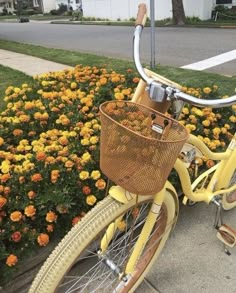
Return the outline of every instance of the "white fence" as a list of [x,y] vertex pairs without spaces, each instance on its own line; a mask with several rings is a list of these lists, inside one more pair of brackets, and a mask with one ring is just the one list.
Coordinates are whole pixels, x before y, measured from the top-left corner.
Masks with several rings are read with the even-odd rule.
[[[150,0],[87,0],[82,0],[84,16],[86,17],[107,18],[113,20],[122,19],[120,20],[129,19],[132,17],[136,17],[138,5],[145,2],[149,10]],[[214,4],[214,0],[183,0],[185,11],[186,16],[192,17],[193,16],[199,17],[200,19],[205,20],[211,18],[211,12]],[[159,20],[172,17],[172,0],[155,0],[155,19]],[[148,10],[148,16],[150,13]]]

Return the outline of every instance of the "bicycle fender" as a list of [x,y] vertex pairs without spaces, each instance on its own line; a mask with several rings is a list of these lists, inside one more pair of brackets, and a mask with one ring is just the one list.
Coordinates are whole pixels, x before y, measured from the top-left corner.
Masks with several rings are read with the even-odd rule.
[[[109,191],[109,196],[122,203],[126,204],[133,200],[135,200],[137,195],[133,193],[131,193],[119,186],[112,186]],[[173,185],[168,181],[166,181],[165,186],[166,192],[169,192],[172,196],[175,202],[176,206],[176,210],[179,211],[179,202],[177,193]],[[154,195],[139,195],[139,197],[154,197]]]

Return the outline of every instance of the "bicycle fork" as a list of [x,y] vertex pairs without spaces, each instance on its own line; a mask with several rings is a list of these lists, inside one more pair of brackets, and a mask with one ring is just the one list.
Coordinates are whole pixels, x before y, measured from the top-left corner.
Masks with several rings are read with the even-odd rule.
[[[136,243],[134,247],[130,256],[129,257],[125,266],[125,270],[121,271],[119,267],[109,259],[106,255],[106,250],[109,244],[116,232],[118,228],[119,224],[123,219],[123,215],[116,219],[116,221],[110,224],[105,233],[100,243],[100,249],[99,253],[100,257],[106,266],[110,268],[113,273],[120,277],[121,282],[119,286],[125,286],[130,277],[135,270],[137,264],[142,254],[143,250],[146,245],[153,230],[155,224],[160,213],[161,207],[165,197],[166,185],[158,194],[154,195],[152,205],[146,219],[143,227]],[[137,204],[139,202],[136,200]],[[159,236],[162,237],[163,235]]]

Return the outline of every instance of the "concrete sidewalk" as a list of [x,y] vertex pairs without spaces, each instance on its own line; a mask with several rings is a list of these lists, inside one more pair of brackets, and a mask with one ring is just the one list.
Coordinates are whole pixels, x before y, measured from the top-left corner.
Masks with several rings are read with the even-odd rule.
[[5,50],[0,49],[0,64],[14,69],[23,72],[28,75],[32,76],[48,72],[59,71],[68,68],[72,69],[73,67],[49,61],[35,57],[18,53],[12,52]]

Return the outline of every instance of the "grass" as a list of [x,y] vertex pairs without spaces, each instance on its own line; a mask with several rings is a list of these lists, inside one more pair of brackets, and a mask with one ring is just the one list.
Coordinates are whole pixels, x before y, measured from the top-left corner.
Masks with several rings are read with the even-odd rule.
[[13,85],[17,87],[24,83],[33,84],[33,78],[19,71],[11,69],[11,68],[3,66],[0,65],[0,110],[2,110],[5,104],[5,103],[2,98],[4,98],[5,90],[7,87]]
[[[25,44],[4,40],[0,40],[0,48],[3,49],[26,54],[38,57],[67,65],[74,66],[78,64],[85,66],[102,66],[107,65],[107,67],[121,73],[130,68],[134,69],[134,64],[130,61],[104,57],[95,55],[82,53],[75,51],[70,51],[58,49],[50,49],[39,46]],[[163,66],[158,66],[153,70],[158,73],[183,85],[190,87],[200,87],[211,86],[215,84],[219,86],[219,95],[232,95],[235,93],[236,83],[236,76],[232,77],[227,77],[217,74],[210,73]],[[30,77],[20,72],[1,66],[0,69],[0,97],[4,97],[4,91],[8,85],[12,85],[17,86],[24,82],[29,83],[33,81]]]

